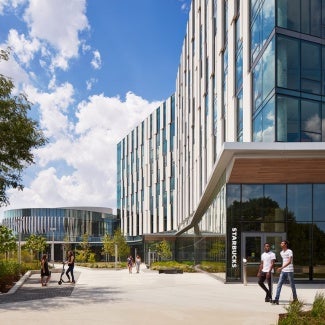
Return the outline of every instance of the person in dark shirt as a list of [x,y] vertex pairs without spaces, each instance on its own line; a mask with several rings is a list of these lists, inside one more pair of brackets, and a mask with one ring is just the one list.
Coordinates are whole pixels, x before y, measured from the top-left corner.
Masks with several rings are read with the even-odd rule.
[[[41,262],[41,285],[43,286],[47,286],[47,285],[50,280],[51,276],[51,272],[49,271],[48,260],[47,256],[45,253],[42,257]],[[45,278],[46,276],[46,280]]]
[[[74,274],[73,272],[74,268],[74,263],[75,261],[73,252],[70,250],[68,253],[68,258],[67,260],[68,268],[66,272],[66,276],[68,277],[69,282],[75,283]],[[69,272],[71,275],[72,282],[71,280],[70,282],[70,277]]]

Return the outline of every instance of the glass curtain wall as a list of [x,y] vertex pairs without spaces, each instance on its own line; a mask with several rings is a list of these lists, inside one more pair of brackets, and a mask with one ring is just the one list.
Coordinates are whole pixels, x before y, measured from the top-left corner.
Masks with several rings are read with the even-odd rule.
[[[325,207],[324,199],[325,189],[325,184],[243,184],[239,185],[227,184],[227,279],[239,280],[241,276],[241,260],[239,253],[235,264],[232,258],[235,249],[240,252],[242,233],[286,233],[287,238],[294,253],[295,277],[312,280],[325,277],[325,228],[325,221],[323,215]],[[274,248],[279,251],[279,246]],[[236,247],[234,248],[234,242],[236,242]]]

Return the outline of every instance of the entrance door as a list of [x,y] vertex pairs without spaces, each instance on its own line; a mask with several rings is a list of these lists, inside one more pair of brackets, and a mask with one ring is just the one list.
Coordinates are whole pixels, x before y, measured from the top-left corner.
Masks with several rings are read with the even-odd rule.
[[264,245],[266,242],[270,244],[272,250],[276,255],[276,261],[281,262],[280,253],[281,250],[280,243],[287,238],[285,233],[242,233],[242,239],[241,256],[247,260],[247,277],[253,277],[257,276],[258,266],[261,260],[261,255],[264,250]]

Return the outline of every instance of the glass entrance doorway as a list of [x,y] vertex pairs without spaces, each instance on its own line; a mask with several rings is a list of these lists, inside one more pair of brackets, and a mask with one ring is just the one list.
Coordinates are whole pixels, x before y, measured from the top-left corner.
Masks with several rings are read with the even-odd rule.
[[242,233],[242,239],[241,256],[247,260],[247,277],[256,277],[258,269],[261,259],[261,255],[264,250],[264,245],[266,242],[270,244],[272,250],[276,255],[276,263],[281,263],[280,251],[281,251],[280,243],[287,238],[285,233]]

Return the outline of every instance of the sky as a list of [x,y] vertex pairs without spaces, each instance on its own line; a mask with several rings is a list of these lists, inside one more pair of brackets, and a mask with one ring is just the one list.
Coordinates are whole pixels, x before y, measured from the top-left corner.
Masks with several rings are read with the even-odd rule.
[[116,144],[163,102],[174,93],[178,66],[185,34],[191,0],[4,0],[0,0],[0,49],[11,49],[10,61],[0,61],[0,73],[11,78],[16,86],[15,92],[24,92],[33,104],[29,116],[37,121],[49,141],[47,145],[35,151],[35,164],[27,167],[23,174],[24,190],[8,189],[10,205],[0,208],[0,221],[4,210],[25,208],[89,206],[116,208]]

